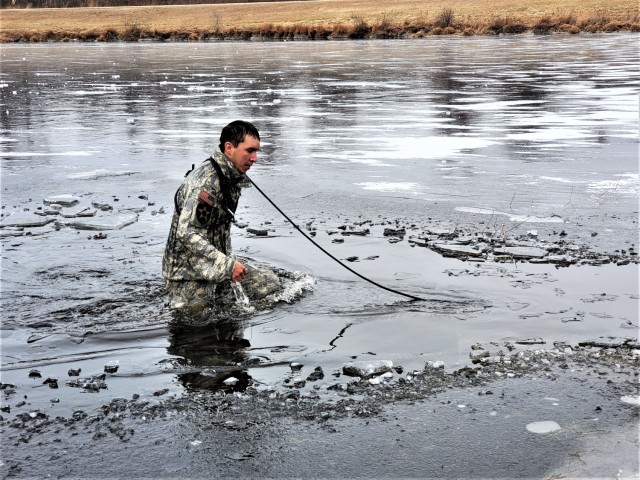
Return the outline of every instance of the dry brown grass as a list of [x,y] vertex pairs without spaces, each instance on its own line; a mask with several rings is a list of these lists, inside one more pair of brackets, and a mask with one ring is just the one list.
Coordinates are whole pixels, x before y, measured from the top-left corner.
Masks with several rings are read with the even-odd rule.
[[290,2],[142,7],[122,7],[18,10],[4,9],[0,11],[0,41],[134,41],[141,39],[195,41],[226,38],[245,39],[256,37],[267,39],[384,38],[419,37],[427,35],[456,34],[460,35],[532,33],[538,34],[591,32],[640,31],[637,0],[484,0],[433,0],[428,3],[418,0],[396,0],[391,4],[386,0],[313,0],[302,2]]

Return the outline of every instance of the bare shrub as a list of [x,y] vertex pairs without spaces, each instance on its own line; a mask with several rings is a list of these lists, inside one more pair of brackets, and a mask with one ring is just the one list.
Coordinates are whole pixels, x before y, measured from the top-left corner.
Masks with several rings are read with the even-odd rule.
[[527,31],[528,27],[522,23],[517,21],[507,21],[502,29],[502,33],[509,34],[519,34],[523,33]]
[[269,24],[263,24],[258,27],[258,33],[260,36],[267,37],[272,37],[275,33],[275,28],[273,24],[271,23],[267,23]]
[[493,17],[490,21],[487,27],[488,32],[492,32],[493,33],[498,34],[502,33],[504,27],[507,25],[508,21],[506,17]]
[[536,22],[533,27],[533,33],[537,35],[544,35],[549,34],[556,25],[554,21],[549,18],[551,17],[545,16]]
[[317,38],[318,32],[317,27],[315,26],[310,26],[307,30],[306,34],[306,38],[310,40],[314,40]]
[[603,26],[609,23],[610,19],[607,14],[601,13],[594,17],[593,16],[591,23],[593,23],[597,25]]
[[381,18],[376,24],[377,28],[382,29],[386,29],[390,27],[392,22],[389,18],[385,12]]
[[198,29],[197,31],[199,40],[202,41],[207,40],[212,37],[215,33],[213,30],[202,29]]
[[427,20],[427,16],[426,15],[422,15],[420,16],[414,20],[413,25],[420,30],[424,30],[430,26],[430,22]]
[[331,37],[334,38],[346,38],[348,34],[349,34],[351,30],[350,27],[344,24],[337,24],[332,27]]
[[468,27],[464,29],[462,33],[464,37],[465,36],[472,36],[475,34],[474,30]]
[[291,27],[293,28],[288,30],[293,31],[292,32],[294,36],[303,37],[301,36],[308,37],[309,35],[309,31],[311,28],[310,26],[302,24],[298,24]]
[[318,26],[314,29],[313,30],[313,39],[317,39],[326,40],[331,35],[331,31],[327,26],[323,25],[322,26]]
[[559,16],[556,20],[556,23],[560,25],[568,24],[569,25],[575,25],[577,21],[577,20],[574,14],[567,14]]
[[78,40],[88,42],[93,42],[97,40],[99,36],[99,33],[95,30],[84,30],[80,32],[77,35]]
[[631,23],[636,23],[640,22],[640,12],[631,12],[626,15],[626,20]]
[[609,22],[602,27],[603,32],[615,32],[619,31],[624,30],[626,26],[624,23],[620,22]]
[[609,17],[603,13],[600,13],[596,15],[586,18],[580,21],[578,26],[584,30],[596,32],[601,30],[606,24],[610,23]]
[[250,30],[244,29],[239,29],[237,33],[238,38],[242,40],[250,40],[253,34]]
[[457,31],[454,27],[450,26],[447,27],[443,29],[443,34],[448,35],[456,34],[457,32]]
[[[391,38],[397,38],[401,36],[403,29],[396,23],[392,22],[385,13],[381,19],[381,20],[371,26],[370,35],[371,37],[380,39]],[[412,25],[404,28],[405,32],[416,33],[421,29],[415,25]]]
[[129,42],[138,41],[141,35],[141,30],[140,25],[135,22],[131,21],[126,21],[125,24],[124,31],[122,35],[122,40]]
[[443,29],[439,27],[434,27],[430,32],[431,35],[442,35],[443,33]]
[[117,41],[119,37],[118,33],[115,29],[109,28],[101,32],[100,33],[96,40],[100,42],[110,42]]
[[19,36],[14,34],[10,34],[5,32],[1,32],[0,35],[0,43],[17,42]]
[[348,34],[349,39],[362,39],[367,37],[371,30],[365,19],[362,15],[353,15],[351,18],[353,22],[353,28]]
[[284,25],[282,31],[283,29],[283,33],[282,38],[285,39],[294,39],[296,34],[296,31],[305,32],[304,34],[306,35],[306,30],[303,28],[297,28],[294,26],[290,26]]
[[575,34],[580,33],[580,29],[575,25],[565,23],[559,26],[559,31],[566,33]]
[[155,33],[155,38],[161,41],[166,41],[171,39],[172,37],[172,33],[171,31],[163,30],[156,30]]
[[220,15],[216,12],[214,12],[213,15],[213,27],[215,32],[219,32],[220,30]]
[[[395,25],[390,21],[385,18],[380,22],[375,24],[371,27],[370,36],[381,39],[390,38],[396,38],[401,36],[403,29],[396,24]],[[412,25],[412,26],[405,29],[407,31],[411,33],[417,33],[420,29]]]
[[448,7],[446,7],[436,16],[434,24],[438,27],[443,29],[447,27],[452,25],[454,17],[454,13],[452,9]]

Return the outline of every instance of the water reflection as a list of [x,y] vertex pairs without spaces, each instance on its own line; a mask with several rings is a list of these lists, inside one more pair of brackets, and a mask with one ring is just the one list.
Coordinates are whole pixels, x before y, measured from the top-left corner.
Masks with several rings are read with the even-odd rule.
[[[64,194],[79,196],[86,205],[109,202],[114,210],[139,209],[138,222],[99,240],[54,224],[5,237],[2,267],[2,298],[11,321],[26,325],[44,316],[54,324],[101,328],[158,318],[161,307],[160,291],[160,261],[167,236],[175,191],[190,165],[204,160],[214,147],[221,126],[239,117],[253,120],[264,138],[260,161],[252,176],[295,221],[329,232],[349,220],[402,220],[408,225],[460,227],[486,221],[477,211],[511,212],[515,218],[561,218],[578,226],[590,219],[608,223],[586,227],[589,243],[638,237],[635,220],[619,213],[637,211],[637,190],[622,190],[621,178],[637,179],[637,49],[630,35],[602,35],[596,40],[587,36],[448,38],[406,41],[247,43],[4,45],[0,54],[0,149],[4,214],[40,212],[44,196]],[[241,221],[252,226],[273,228],[275,235],[268,239],[248,238],[249,253],[269,262],[268,243],[285,239],[289,229],[254,189],[247,189],[240,206]],[[276,260],[309,266],[311,253],[290,250]],[[41,272],[62,271],[78,280],[64,281]],[[352,309],[347,300],[330,308]],[[320,309],[337,299],[322,299]],[[524,235],[529,227],[513,223]],[[235,235],[246,238],[246,231],[237,228]]]
[[184,314],[175,314],[169,329],[169,338],[170,344],[167,350],[169,354],[180,357],[179,363],[190,371],[178,375],[178,379],[189,389],[223,390],[227,392],[238,391],[243,391],[251,384],[251,377],[243,366],[246,366],[249,359],[246,349],[250,347],[250,343],[243,335],[244,328],[241,320],[227,319],[204,325],[194,325],[185,318]]

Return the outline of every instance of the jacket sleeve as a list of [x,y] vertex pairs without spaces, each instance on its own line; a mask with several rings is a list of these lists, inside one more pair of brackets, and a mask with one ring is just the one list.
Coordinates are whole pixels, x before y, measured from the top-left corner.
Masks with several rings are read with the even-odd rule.
[[195,183],[185,185],[184,203],[179,217],[176,235],[177,241],[181,243],[189,256],[188,262],[191,268],[197,276],[209,281],[219,283],[226,280],[230,280],[235,262],[234,258],[226,255],[212,245],[208,240],[206,227],[201,226],[196,219],[196,208],[198,204],[198,196],[202,186]]

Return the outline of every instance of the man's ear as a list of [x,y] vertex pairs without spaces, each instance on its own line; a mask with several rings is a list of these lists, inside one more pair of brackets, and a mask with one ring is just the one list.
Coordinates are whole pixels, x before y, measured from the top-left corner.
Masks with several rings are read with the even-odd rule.
[[233,147],[233,144],[231,142],[227,141],[224,145],[224,151],[223,153],[227,154],[228,150],[228,149]]

